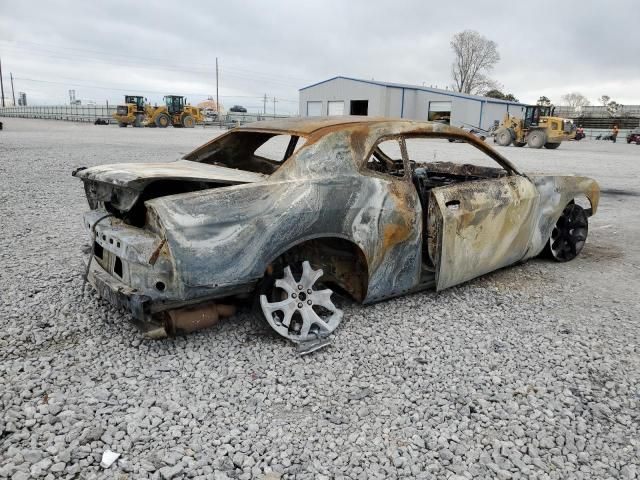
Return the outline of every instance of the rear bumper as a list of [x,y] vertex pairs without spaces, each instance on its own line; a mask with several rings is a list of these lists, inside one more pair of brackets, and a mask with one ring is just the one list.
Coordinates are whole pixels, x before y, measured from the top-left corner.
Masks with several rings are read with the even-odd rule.
[[166,311],[188,307],[211,301],[252,292],[255,287],[255,282],[239,285],[228,286],[217,289],[213,292],[208,292],[188,300],[170,301],[155,299],[120,281],[104,269],[96,260],[92,258],[90,267],[88,271],[87,280],[101,297],[117,308],[126,310],[133,317],[132,322],[149,337],[162,337],[166,335],[165,326],[159,314]]
[[87,279],[101,297],[116,307],[123,308],[132,314],[135,320],[142,323],[151,323],[152,309],[151,311],[152,299],[147,295],[141,294],[135,289],[121,282],[105,271],[98,263],[95,259],[91,259],[91,264],[88,273]]

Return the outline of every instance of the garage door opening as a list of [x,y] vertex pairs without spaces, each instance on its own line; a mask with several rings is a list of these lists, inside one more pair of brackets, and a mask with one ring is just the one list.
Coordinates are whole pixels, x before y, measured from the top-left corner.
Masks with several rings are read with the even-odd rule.
[[308,101],[307,104],[307,116],[321,116],[322,114],[322,102],[320,101]]
[[343,116],[344,114],[344,101],[329,101],[328,104],[328,115],[331,116]]
[[368,100],[352,100],[350,103],[350,114],[353,115],[368,116]]
[[451,102],[433,101],[429,103],[428,116],[428,120],[445,124],[449,125],[451,116]]

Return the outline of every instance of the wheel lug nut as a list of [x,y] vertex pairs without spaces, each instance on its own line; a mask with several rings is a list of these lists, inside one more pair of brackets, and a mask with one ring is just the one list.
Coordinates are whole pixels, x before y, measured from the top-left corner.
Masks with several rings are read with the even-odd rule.
[[303,306],[303,304],[302,303],[298,303],[298,308],[302,308]]
[[302,285],[298,285],[298,290],[302,290],[303,288],[303,286]]
[[291,296],[291,297],[295,299],[296,297],[297,299],[297,295],[296,293],[292,293]]
[[307,289],[307,294],[312,294],[312,290],[311,289]]
[[312,301],[310,300],[308,300],[307,303],[308,305],[312,305]]

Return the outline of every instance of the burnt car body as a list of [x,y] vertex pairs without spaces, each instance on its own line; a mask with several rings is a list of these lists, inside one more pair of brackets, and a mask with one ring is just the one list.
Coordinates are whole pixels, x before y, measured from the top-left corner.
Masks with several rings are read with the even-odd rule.
[[[265,318],[276,331],[296,342],[330,334],[342,316],[329,297],[335,289],[365,304],[428,288],[441,290],[514,263],[539,255],[545,249],[557,260],[570,260],[578,254],[587,238],[587,218],[596,212],[600,192],[595,180],[577,176],[528,176],[482,141],[462,130],[438,123],[356,117],[268,120],[246,125],[224,134],[174,162],[157,164],[117,164],[80,169],[73,174],[82,179],[91,210],[84,215],[84,224],[90,233],[93,253],[87,269],[88,279],[100,295],[128,309],[145,330],[156,336],[181,330],[166,313],[219,302],[228,297],[256,295]],[[456,148],[445,140],[462,140],[494,163],[495,167],[446,162],[414,163],[406,149],[412,139],[437,139]],[[289,139],[281,159],[271,160],[255,153],[270,138],[283,135]],[[381,150],[382,142],[398,142],[398,158],[391,158]],[[318,291],[318,284],[331,287]]]

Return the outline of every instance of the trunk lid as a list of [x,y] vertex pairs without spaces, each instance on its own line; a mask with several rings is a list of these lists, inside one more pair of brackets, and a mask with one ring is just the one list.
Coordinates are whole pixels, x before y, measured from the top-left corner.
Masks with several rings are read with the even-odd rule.
[[136,190],[141,190],[150,183],[156,180],[179,180],[221,183],[228,185],[257,182],[266,179],[267,175],[220,166],[206,164],[184,160],[179,160],[174,162],[164,163],[127,163],[102,165],[76,171],[74,175],[86,182],[91,181],[111,184],[121,187],[130,188]]
[[264,181],[267,175],[215,165],[201,163],[185,160],[179,160],[171,163],[129,163],[102,165],[74,171],[72,175],[83,180],[88,201],[92,209],[100,208],[102,204],[107,210],[131,225],[140,226],[144,224],[146,210],[143,203],[153,198],[214,188]]

